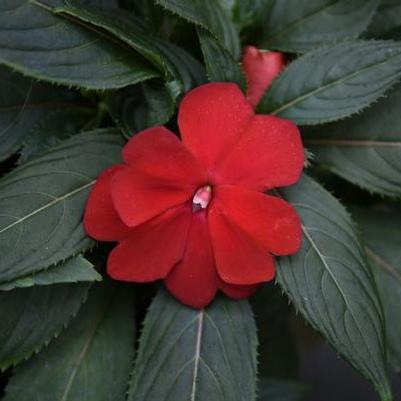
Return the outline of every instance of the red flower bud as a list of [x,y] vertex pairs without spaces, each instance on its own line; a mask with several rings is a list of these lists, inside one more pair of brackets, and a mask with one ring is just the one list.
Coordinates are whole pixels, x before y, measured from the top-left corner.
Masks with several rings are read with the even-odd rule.
[[251,104],[256,107],[265,92],[273,80],[285,67],[286,63],[284,54],[280,52],[266,51],[262,51],[252,46],[245,47],[244,55],[242,63],[245,73],[247,81],[247,96]]

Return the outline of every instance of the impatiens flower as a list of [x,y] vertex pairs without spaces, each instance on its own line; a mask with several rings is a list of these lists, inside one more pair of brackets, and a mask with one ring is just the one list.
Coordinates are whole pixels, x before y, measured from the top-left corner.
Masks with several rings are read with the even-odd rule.
[[247,96],[250,102],[254,107],[258,104],[264,93],[273,80],[285,67],[286,63],[284,54],[280,52],[266,51],[262,51],[252,46],[249,46],[245,48],[242,64],[247,80]]
[[93,188],[88,201],[83,223],[88,234],[97,240],[119,242],[108,257],[108,274],[116,280],[146,282],[163,279],[168,290],[184,303],[193,307],[200,308],[208,304],[219,290],[236,300],[250,295],[260,283],[271,280],[275,274],[274,255],[289,255],[299,250],[301,238],[300,220],[293,207],[283,200],[264,192],[274,188],[294,184],[299,178],[303,168],[304,154],[299,132],[292,122],[268,115],[257,115],[237,85],[229,83],[211,83],[199,87],[189,92],[181,102],[178,118],[181,140],[166,128],[159,126],[148,129],[135,135],[123,149],[123,163],[113,166],[101,174]]

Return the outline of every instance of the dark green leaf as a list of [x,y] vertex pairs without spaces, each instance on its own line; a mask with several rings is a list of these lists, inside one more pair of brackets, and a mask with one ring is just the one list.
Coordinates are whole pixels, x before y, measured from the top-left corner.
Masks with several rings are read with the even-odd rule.
[[269,11],[267,20],[265,20],[264,27],[262,46],[292,52],[304,52],[326,44],[332,44],[346,39],[355,38],[366,29],[377,7],[379,0],[273,0],[273,4]]
[[303,383],[293,381],[273,379],[264,379],[264,378],[259,381],[259,394],[258,401],[300,401],[304,400],[309,391],[309,387]]
[[304,176],[298,184],[281,191],[282,195],[295,206],[302,220],[303,240],[301,251],[291,257],[279,258],[278,281],[296,307],[313,327],[321,332],[340,354],[344,356],[356,369],[373,383],[383,401],[392,401],[391,390],[386,373],[385,347],[382,310],[372,276],[363,250],[354,231],[352,222],[340,203],[311,178]]
[[394,29],[401,27],[401,2],[398,0],[380,0],[378,9],[368,29],[368,34],[375,37],[381,37],[387,34]]
[[387,97],[382,99],[359,115],[353,118],[311,129],[305,133],[305,143],[315,155],[318,162],[328,167],[331,171],[356,184],[371,191],[391,196],[401,196],[401,87],[397,86]]
[[235,61],[231,54],[209,33],[202,28],[198,28],[198,34],[206,66],[208,76],[210,81],[227,82],[235,82],[245,90],[246,88],[246,82],[239,63]]
[[4,283],[40,271],[89,247],[92,242],[85,234],[81,222],[84,206],[90,189],[99,173],[119,160],[122,140],[115,130],[100,130],[89,133],[76,135],[41,157],[29,162],[14,170],[0,181],[0,255],[0,282]]
[[148,27],[144,26],[142,21],[122,11],[114,10],[103,10],[87,7],[75,7],[77,1],[69,0],[66,7],[61,7],[57,8],[57,12],[66,14],[106,30],[137,51],[158,69],[165,77],[169,81],[174,80],[178,82],[182,91],[187,91],[191,88],[198,85],[204,81],[204,73],[202,68],[196,60],[188,53],[184,50],[155,36],[150,32]]
[[236,401],[254,401],[256,380],[256,349],[257,343],[255,326],[251,311],[246,301],[237,302],[221,297],[215,300],[212,305],[203,310],[195,310],[184,306],[161,290],[153,302],[145,320],[139,351],[129,390],[128,401],[176,401],[180,400],[215,401],[225,400]]
[[223,46],[231,52],[235,59],[239,58],[240,50],[240,43],[238,34],[226,11],[221,6],[217,0],[155,0],[155,2],[170,11],[191,22],[208,30],[220,41]]
[[379,211],[370,209],[354,208],[353,213],[362,230],[362,235],[365,241],[367,254],[372,264],[373,271],[380,291],[385,313],[386,321],[386,326],[387,342],[389,350],[389,358],[393,367],[397,372],[401,371],[401,344],[400,340],[401,326],[401,249],[400,245],[401,231],[401,211],[392,209]]
[[162,125],[168,122],[175,112],[175,100],[169,87],[164,85],[160,82],[154,81],[150,81],[142,84],[143,95],[145,102],[142,101],[142,105],[146,104],[146,120],[142,123],[142,127],[146,128],[157,125]]
[[95,109],[82,108],[70,108],[49,113],[45,116],[33,126],[31,128],[30,133],[23,143],[21,150],[20,162],[25,162],[38,156],[47,150],[57,145],[64,140],[81,131],[91,127],[94,123],[95,117]]
[[125,88],[115,92],[110,95],[107,100],[109,111],[112,117],[116,123],[128,138],[135,133],[149,127],[156,125],[162,125],[168,122],[174,113],[175,109],[175,101],[172,94],[165,85],[158,81],[153,80],[142,84]]
[[219,0],[219,1],[223,8],[227,10],[230,14],[236,26],[241,30],[255,23],[255,21],[259,22],[259,21],[264,14],[265,10],[271,1],[272,0]]
[[29,357],[59,334],[69,322],[72,316],[76,314],[86,298],[90,284],[82,283],[78,284],[64,284],[48,286],[39,286],[23,289],[17,289],[12,291],[0,292],[0,319],[1,323],[0,338],[0,369],[4,369]]
[[401,74],[401,45],[390,41],[357,41],[317,50],[309,53],[290,64],[288,68],[275,80],[263,98],[258,108],[259,112],[273,114],[289,119],[300,125],[313,125],[336,120],[350,115],[359,111],[376,100],[388,89],[397,82]]
[[59,400],[66,401],[121,401],[125,399],[126,386],[134,353],[134,320],[132,292],[132,288],[119,286],[106,287],[103,285],[91,290],[88,300],[78,315],[64,332],[45,349],[39,354],[22,364],[17,368],[6,389],[5,401],[30,401],[34,400],[49,401]]
[[141,57],[119,42],[98,32],[92,31],[76,24],[67,19],[52,14],[52,8],[38,0],[2,0],[0,8],[0,62],[33,77],[53,82],[93,89],[108,89],[122,87],[154,77],[158,74],[144,62]]
[[31,287],[37,285],[47,285],[65,283],[90,282],[102,280],[102,276],[95,270],[93,265],[81,255],[78,255],[50,269],[45,270],[29,276],[23,277],[7,283],[0,284],[0,291],[8,291],[17,288],[22,288]]
[[50,113],[71,107],[83,107],[82,101],[75,92],[66,89],[35,82],[26,78],[19,74],[11,72],[8,68],[0,67],[0,161],[5,159],[18,150],[23,140],[32,130],[41,121]]

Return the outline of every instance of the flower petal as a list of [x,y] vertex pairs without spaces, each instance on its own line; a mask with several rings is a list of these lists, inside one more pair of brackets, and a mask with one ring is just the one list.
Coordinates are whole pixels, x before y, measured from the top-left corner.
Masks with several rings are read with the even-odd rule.
[[193,215],[189,231],[187,245],[183,259],[178,264],[171,272],[165,280],[166,287],[175,297],[185,304],[195,308],[202,308],[209,304],[216,294],[217,290],[218,277],[216,272],[212,249],[210,241],[205,212],[198,212]]
[[206,176],[201,167],[193,155],[186,149],[175,135],[163,127],[157,127],[140,132],[124,147],[123,154],[125,161],[130,164],[113,178],[111,186],[112,199],[118,213],[126,225],[133,227],[143,223],[168,209],[184,202],[192,197],[198,187],[205,184]]
[[245,50],[242,63],[247,81],[247,96],[250,102],[254,107],[258,104],[264,93],[270,85],[273,80],[283,69],[286,63],[284,54],[280,52],[266,51],[261,51],[252,46],[248,46]]
[[273,257],[240,228],[231,222],[219,211],[216,206],[209,211],[209,224],[216,267],[219,275],[222,280],[230,284],[248,285],[268,281],[274,278],[275,272],[275,266]]
[[226,295],[231,298],[236,299],[243,299],[248,297],[251,295],[259,288],[260,284],[246,285],[236,285],[225,283],[224,281],[220,280],[219,285],[219,289]]
[[178,123],[184,145],[201,161],[206,168],[211,169],[224,152],[237,141],[241,133],[248,121],[253,115],[253,110],[238,86],[231,83],[210,83],[196,88],[188,93],[182,101],[179,110],[178,119]]
[[217,169],[217,183],[235,184],[262,191],[272,188],[291,185],[298,181],[302,172],[304,161],[304,152],[299,130],[291,121],[268,115],[256,115],[249,123],[246,130],[232,151],[222,160]]
[[177,184],[139,171],[134,167],[126,167],[114,176],[111,185],[111,195],[116,209],[123,222],[128,226],[133,227],[140,225],[172,207],[182,204],[190,198],[196,190],[196,186]]
[[260,193],[255,191],[233,186],[221,186],[216,189],[215,194],[215,202],[219,204],[222,211],[230,222],[238,226],[257,243],[260,247],[273,254],[278,255],[289,255],[298,251],[301,245],[301,224],[299,216],[292,205],[280,198]]
[[110,191],[110,183],[113,176],[124,167],[121,165],[116,165],[104,171],[98,178],[91,191],[86,205],[83,222],[86,233],[93,238],[100,241],[117,241],[127,237],[131,233],[132,229],[124,224],[117,213],[112,202]]
[[132,235],[118,244],[109,255],[107,269],[109,275],[116,280],[140,282],[147,282],[165,278],[170,271],[183,257],[191,215],[190,209],[186,207],[180,207],[168,211],[151,221],[132,230]]
[[134,136],[123,148],[123,157],[125,162],[133,166],[138,170],[148,173],[155,177],[176,183],[180,183],[200,185],[205,183],[206,176],[199,163],[196,159],[185,147],[176,135],[162,126],[157,126],[141,132]]

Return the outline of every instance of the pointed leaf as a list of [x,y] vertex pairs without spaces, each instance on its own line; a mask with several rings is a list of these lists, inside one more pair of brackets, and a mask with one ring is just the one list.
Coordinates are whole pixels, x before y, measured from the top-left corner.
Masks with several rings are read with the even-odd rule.
[[397,372],[401,372],[401,344],[400,340],[401,326],[401,312],[400,308],[401,300],[401,250],[400,246],[401,230],[401,210],[395,209],[378,211],[365,208],[352,208],[353,212],[362,231],[362,236],[365,242],[367,254],[372,264],[372,268],[382,296],[386,320],[386,330],[390,361],[393,367]]
[[122,141],[117,131],[109,129],[76,135],[50,151],[45,155],[15,169],[0,181],[0,255],[0,284],[40,271],[89,247],[92,242],[85,234],[81,222],[84,206],[90,189],[99,173],[111,165],[119,161]]
[[325,45],[358,37],[367,27],[378,5],[379,0],[274,0],[264,24],[264,28],[262,46],[289,52],[304,52]]
[[113,40],[98,32],[93,32],[66,19],[52,14],[52,8],[43,0],[2,0],[0,11],[0,64],[5,64],[32,77],[62,84],[94,89],[108,89],[122,87],[154,77],[158,74],[144,62],[142,58]]
[[134,320],[132,292],[132,287],[116,286],[108,288],[103,285],[90,291],[89,299],[78,315],[64,332],[45,349],[39,354],[22,364],[17,368],[6,389],[5,401],[31,401],[35,399],[50,401],[56,400],[69,401],[91,400],[102,401],[121,401],[125,399],[126,384],[129,378],[129,373],[134,353]]
[[309,53],[290,64],[271,85],[258,107],[259,112],[277,115],[291,120],[300,125],[313,125],[336,120],[348,116],[361,110],[376,100],[388,89],[397,82],[401,75],[401,44],[389,41],[356,41],[320,49]]
[[401,197],[401,86],[398,85],[390,94],[360,114],[349,119],[311,129],[304,133],[305,143],[316,157],[318,162],[326,166],[332,171],[353,183],[371,191],[386,195]]
[[65,283],[90,282],[102,280],[102,276],[95,270],[93,265],[86,259],[82,255],[78,255],[56,266],[43,271],[41,271],[33,275],[20,278],[10,282],[0,284],[0,291],[8,291],[17,288],[21,288],[30,287],[38,285],[47,285]]
[[12,291],[0,292],[0,319],[1,323],[0,338],[0,369],[4,369],[21,361],[28,358],[34,353],[38,351],[60,333],[78,311],[86,298],[90,284],[86,283],[78,284],[64,284],[48,286],[37,286],[32,288],[18,289]]
[[321,332],[340,354],[344,356],[358,371],[372,382],[383,401],[392,400],[391,390],[386,373],[385,345],[382,310],[371,273],[349,216],[339,202],[311,178],[305,176],[298,184],[281,191],[283,197],[293,204],[300,215],[303,225],[303,241],[301,250],[291,257],[279,258],[278,281],[296,307],[313,327]]
[[131,381],[128,398],[129,401],[175,401],[179,400],[198,401],[231,401],[255,401],[256,369],[256,330],[251,310],[246,301],[233,301],[220,297],[204,310],[196,310],[183,306],[164,291],[160,291],[153,302],[146,317],[135,367]]
[[154,35],[146,25],[145,27],[143,21],[120,10],[98,9],[91,7],[85,7],[76,0],[68,0],[67,6],[57,8],[57,13],[66,14],[85,22],[101,28],[116,36],[116,39],[120,40],[137,51],[160,71],[168,81],[176,80],[181,87],[182,91],[186,91],[204,82],[204,73],[200,64],[186,51]]
[[208,32],[201,28],[196,29],[200,40],[201,47],[207,70],[207,74],[210,81],[225,82],[234,82],[236,83],[245,90],[246,86],[245,78],[241,70],[239,63],[235,61],[232,55]]
[[217,0],[155,0],[156,3],[190,22],[202,27],[212,33],[225,48],[228,49],[235,59],[239,58],[240,50],[240,43],[237,31],[232,23],[226,10],[223,9]]

